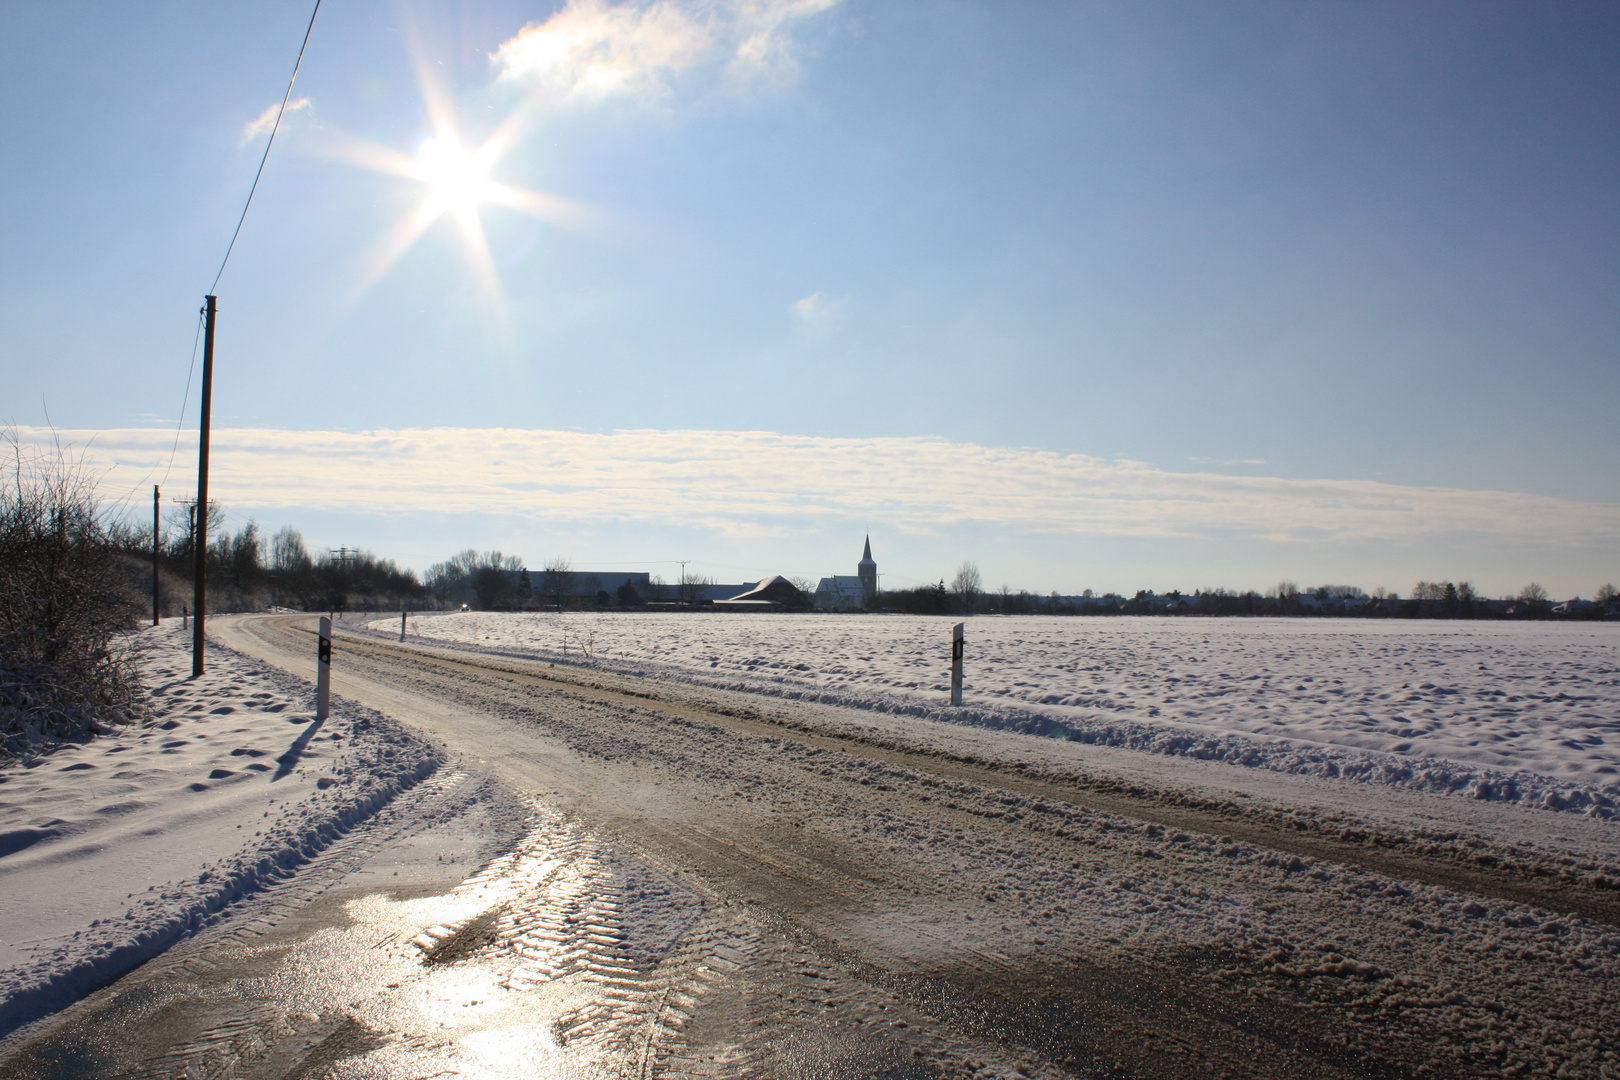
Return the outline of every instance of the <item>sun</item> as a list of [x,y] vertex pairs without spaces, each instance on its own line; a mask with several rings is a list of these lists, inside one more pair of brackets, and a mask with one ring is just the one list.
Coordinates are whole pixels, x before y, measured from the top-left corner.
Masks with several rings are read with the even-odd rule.
[[474,239],[482,232],[478,211],[480,205],[499,197],[498,186],[490,181],[489,174],[495,158],[487,146],[477,151],[468,151],[453,133],[442,132],[421,141],[409,170],[410,175],[428,186],[428,197],[418,211],[418,227],[424,227],[446,213],[455,218],[468,239]]
[[421,88],[432,128],[416,145],[414,156],[355,136],[337,136],[326,145],[329,153],[352,164],[412,181],[426,188],[422,200],[384,232],[369,252],[352,288],[352,303],[380,281],[436,222],[447,217],[453,220],[474,277],[498,307],[503,303],[501,285],[482,214],[486,207],[499,207],[572,231],[593,226],[599,217],[590,207],[553,195],[512,186],[491,176],[502,159],[515,147],[531,119],[522,105],[510,112],[482,142],[471,148],[460,138],[455,112],[436,80],[424,74]]

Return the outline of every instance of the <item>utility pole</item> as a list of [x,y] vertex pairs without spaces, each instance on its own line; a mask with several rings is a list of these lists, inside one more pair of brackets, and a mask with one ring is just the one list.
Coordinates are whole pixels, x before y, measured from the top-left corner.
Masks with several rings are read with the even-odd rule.
[[198,485],[195,511],[194,547],[195,565],[194,574],[193,677],[201,676],[205,669],[206,555],[207,540],[208,476],[212,375],[216,305],[216,297],[208,294],[205,298],[205,334],[201,402]]
[[161,547],[160,520],[159,514],[160,496],[160,489],[158,485],[154,485],[154,530],[153,553],[153,626],[158,626],[160,622],[159,559]]

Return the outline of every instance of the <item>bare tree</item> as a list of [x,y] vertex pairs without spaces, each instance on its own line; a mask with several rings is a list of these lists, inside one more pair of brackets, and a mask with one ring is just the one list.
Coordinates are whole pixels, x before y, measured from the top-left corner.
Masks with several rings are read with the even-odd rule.
[[523,560],[517,556],[507,556],[493,550],[484,553],[473,576],[472,585],[481,605],[488,610],[511,604],[516,588],[516,576],[524,570]]
[[683,570],[683,576],[679,586],[679,596],[682,603],[689,605],[696,604],[706,596],[708,587],[714,584],[712,578],[700,575],[687,576]]
[[952,589],[965,611],[972,613],[975,609],[982,591],[982,579],[979,569],[974,561],[969,560],[962,563],[952,581]]
[[431,565],[424,574],[424,585],[441,601],[449,600],[456,591],[470,588],[471,579],[480,561],[480,554],[474,549],[466,549],[447,560]]
[[1532,606],[1542,606],[1548,601],[1548,594],[1546,589],[1537,583],[1532,582],[1524,587],[1520,592],[1518,597],[1520,601]]
[[1595,595],[1595,601],[1601,604],[1610,602],[1620,598],[1620,593],[1613,584],[1605,584],[1598,589]]
[[567,599],[573,593],[573,569],[570,561],[559,556],[548,560],[542,571],[542,588],[544,593],[558,610],[563,610]]
[[263,543],[256,520],[250,520],[235,536],[223,531],[218,534],[212,553],[233,584],[240,588],[253,584],[262,574]]
[[1457,586],[1451,582],[1426,582],[1420,581],[1414,587],[1411,594],[1411,599],[1423,601],[1456,602],[1460,596]]
[[[168,514],[170,526],[169,533],[173,538],[169,549],[172,557],[186,562],[193,558],[192,549],[195,533],[195,500],[176,500],[171,503]],[[217,537],[224,531],[224,510],[217,500],[209,499],[207,518],[207,535]]]
[[524,561],[519,556],[508,556],[497,550],[479,552],[474,549],[466,549],[447,560],[430,566],[423,576],[423,583],[441,602],[458,594],[474,599],[481,608],[490,609],[511,603],[518,586],[517,578],[524,568]]
[[270,567],[276,574],[288,577],[302,573],[311,567],[313,563],[300,532],[289,524],[277,532],[270,541]]

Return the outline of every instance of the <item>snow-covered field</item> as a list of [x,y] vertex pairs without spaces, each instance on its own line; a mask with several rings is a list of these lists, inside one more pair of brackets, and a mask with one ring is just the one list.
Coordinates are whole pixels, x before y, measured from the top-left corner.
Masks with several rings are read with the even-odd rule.
[[430,747],[381,716],[351,705],[336,705],[324,724],[315,724],[309,685],[220,647],[211,648],[206,676],[190,680],[189,636],[172,624],[141,633],[142,669],[157,713],[151,723],[0,768],[0,1033],[73,1000],[85,991],[160,952],[186,932],[208,924],[223,906],[290,871],[435,768]]
[[[951,619],[897,616],[617,613],[552,614],[453,613],[415,619],[411,638],[498,653],[598,664],[619,671],[885,711],[1300,773],[1328,775],[1611,816],[1620,812],[1620,625],[1283,619],[989,617],[968,619],[965,706],[947,706]],[[377,633],[398,633],[397,619],[369,623]]]

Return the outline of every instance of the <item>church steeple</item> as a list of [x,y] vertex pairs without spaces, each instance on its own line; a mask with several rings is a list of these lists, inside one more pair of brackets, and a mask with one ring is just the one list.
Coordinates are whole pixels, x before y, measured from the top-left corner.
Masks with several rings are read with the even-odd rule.
[[872,557],[869,533],[866,538],[863,556],[858,565],[858,573],[861,583],[864,602],[869,603],[875,600],[877,593],[877,573],[876,564]]

